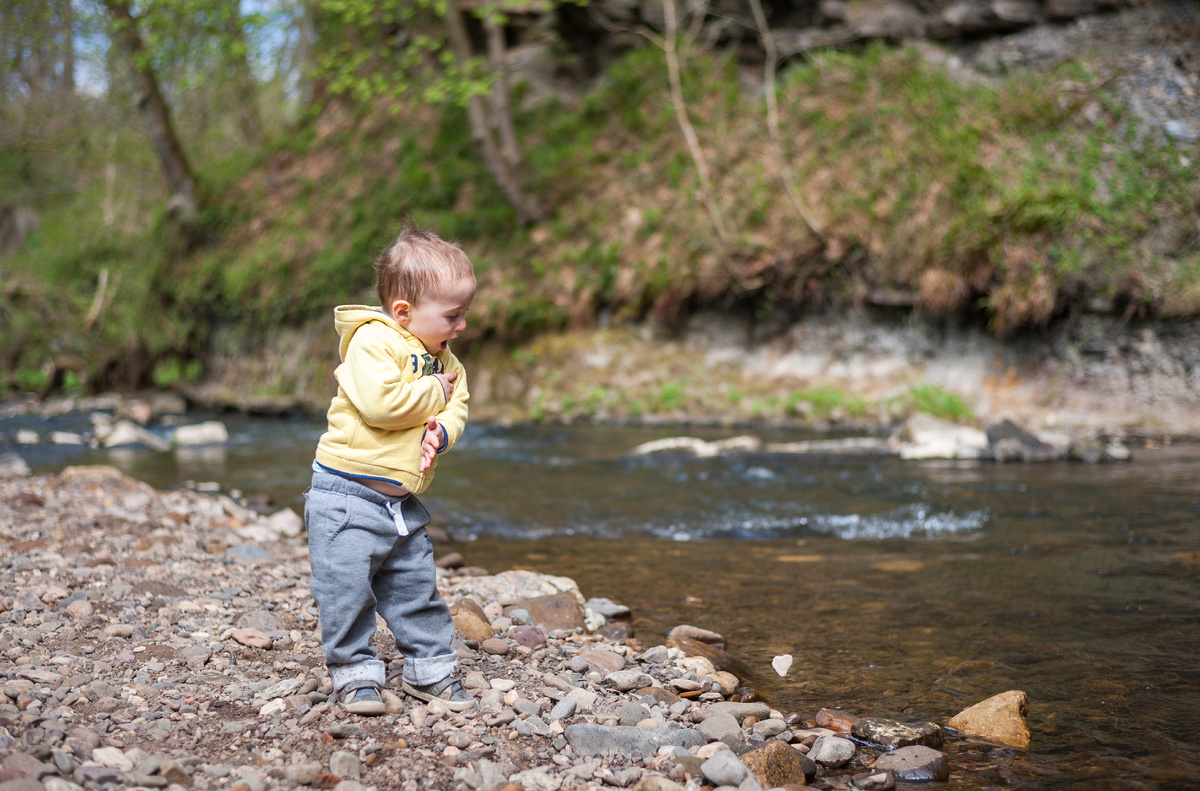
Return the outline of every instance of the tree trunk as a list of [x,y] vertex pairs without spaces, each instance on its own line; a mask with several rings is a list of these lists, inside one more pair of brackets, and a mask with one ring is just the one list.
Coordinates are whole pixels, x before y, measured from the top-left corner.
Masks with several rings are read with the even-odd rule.
[[167,206],[169,213],[180,227],[190,236],[196,229],[198,210],[196,181],[189,163],[180,145],[174,127],[170,110],[165,101],[130,9],[129,0],[104,0],[110,19],[110,26],[114,39],[126,54],[142,94],[138,105],[147,123],[147,129],[165,177],[170,195]]
[[67,94],[74,94],[76,85],[75,76],[74,12],[71,0],[59,0],[59,23],[62,39],[61,75],[58,88],[61,92]]
[[263,133],[257,98],[257,87],[251,73],[240,8],[239,0],[230,0],[230,6],[226,12],[226,51],[225,56],[233,73],[234,86],[239,98],[237,113],[240,127],[244,138],[249,145],[257,147],[262,143]]
[[509,82],[503,29],[490,14],[483,22],[487,35],[489,64],[495,78],[491,100],[491,106],[500,139],[502,153],[511,168],[520,168],[523,164],[523,158],[514,127],[509,94]]
[[[515,173],[498,146],[492,132],[483,98],[473,94],[468,103],[468,116],[474,139],[479,146],[487,167],[506,199],[517,212],[522,223],[531,223],[542,219],[541,209],[533,198],[523,193]],[[471,47],[461,13],[454,3],[449,2],[444,18],[458,65],[465,68],[472,55]]]

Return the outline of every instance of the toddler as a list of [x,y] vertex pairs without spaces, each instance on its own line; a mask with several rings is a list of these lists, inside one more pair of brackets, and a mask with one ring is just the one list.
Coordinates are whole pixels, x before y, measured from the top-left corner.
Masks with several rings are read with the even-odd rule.
[[328,425],[318,444],[305,511],[312,575],[312,592],[318,606],[323,650],[340,706],[357,714],[376,715],[386,711],[380,692],[386,681],[385,668],[371,644],[377,610],[394,634],[396,647],[403,655],[402,690],[423,701],[439,700],[454,712],[474,707],[475,700],[454,677],[459,658],[451,645],[455,629],[447,606],[438,592],[426,510],[417,497],[432,481],[438,455],[452,448],[465,428],[469,399],[465,371],[447,345],[463,330],[476,287],[472,263],[462,249],[425,230],[408,226],[376,262],[379,308],[350,305],[334,309],[341,363],[334,372],[339,388],[327,412]]

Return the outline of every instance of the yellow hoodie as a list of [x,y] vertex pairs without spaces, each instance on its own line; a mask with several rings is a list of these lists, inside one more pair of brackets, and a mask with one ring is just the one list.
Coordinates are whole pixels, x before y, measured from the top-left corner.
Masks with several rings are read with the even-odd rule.
[[[419,340],[378,308],[350,304],[335,308],[335,325],[340,337],[339,355],[342,362],[334,371],[339,387],[327,413],[328,428],[320,439],[316,453],[317,462],[330,470],[354,477],[366,477],[397,484],[416,494],[425,490],[433,479],[436,462],[423,473],[419,471],[421,444],[428,418],[434,415],[448,438],[440,453],[452,447],[461,436],[467,420],[469,395],[464,367],[449,349],[430,354]],[[446,371],[459,373],[447,403],[440,381],[430,374]]]

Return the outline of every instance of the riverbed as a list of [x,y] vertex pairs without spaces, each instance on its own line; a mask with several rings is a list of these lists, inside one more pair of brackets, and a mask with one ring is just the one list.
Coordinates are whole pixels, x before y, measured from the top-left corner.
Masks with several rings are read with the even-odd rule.
[[[776,706],[811,717],[821,708],[941,723],[970,704],[1012,688],[1029,693],[1032,744],[1024,760],[991,766],[994,754],[958,753],[952,788],[1200,788],[1200,657],[1200,446],[1135,448],[1131,463],[1017,465],[758,453],[703,459],[684,454],[631,455],[641,442],[684,433],[712,440],[730,436],[729,431],[599,426],[472,426],[460,444],[440,462],[437,481],[424,500],[470,564],[496,571],[519,567],[573,577],[587,596],[605,596],[632,607],[637,636],[653,643],[679,622],[721,631],[753,686]],[[108,463],[161,489],[187,485],[220,490],[298,510],[321,421],[224,418],[232,434],[228,446],[161,453],[42,444],[15,448],[39,471],[80,463]],[[770,670],[771,657],[787,652],[796,660],[785,679]],[[55,428],[82,431],[78,417],[62,416]],[[757,432],[764,440],[789,441],[802,435]],[[0,435],[11,436],[18,424],[6,421]]]

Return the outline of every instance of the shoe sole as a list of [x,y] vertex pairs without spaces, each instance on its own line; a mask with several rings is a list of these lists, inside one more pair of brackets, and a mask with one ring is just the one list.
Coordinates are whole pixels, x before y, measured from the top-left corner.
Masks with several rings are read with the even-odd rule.
[[467,701],[450,701],[416,689],[407,682],[402,682],[402,688],[404,692],[416,698],[426,702],[437,702],[445,706],[451,711],[464,711],[475,707],[477,702],[473,697]]

